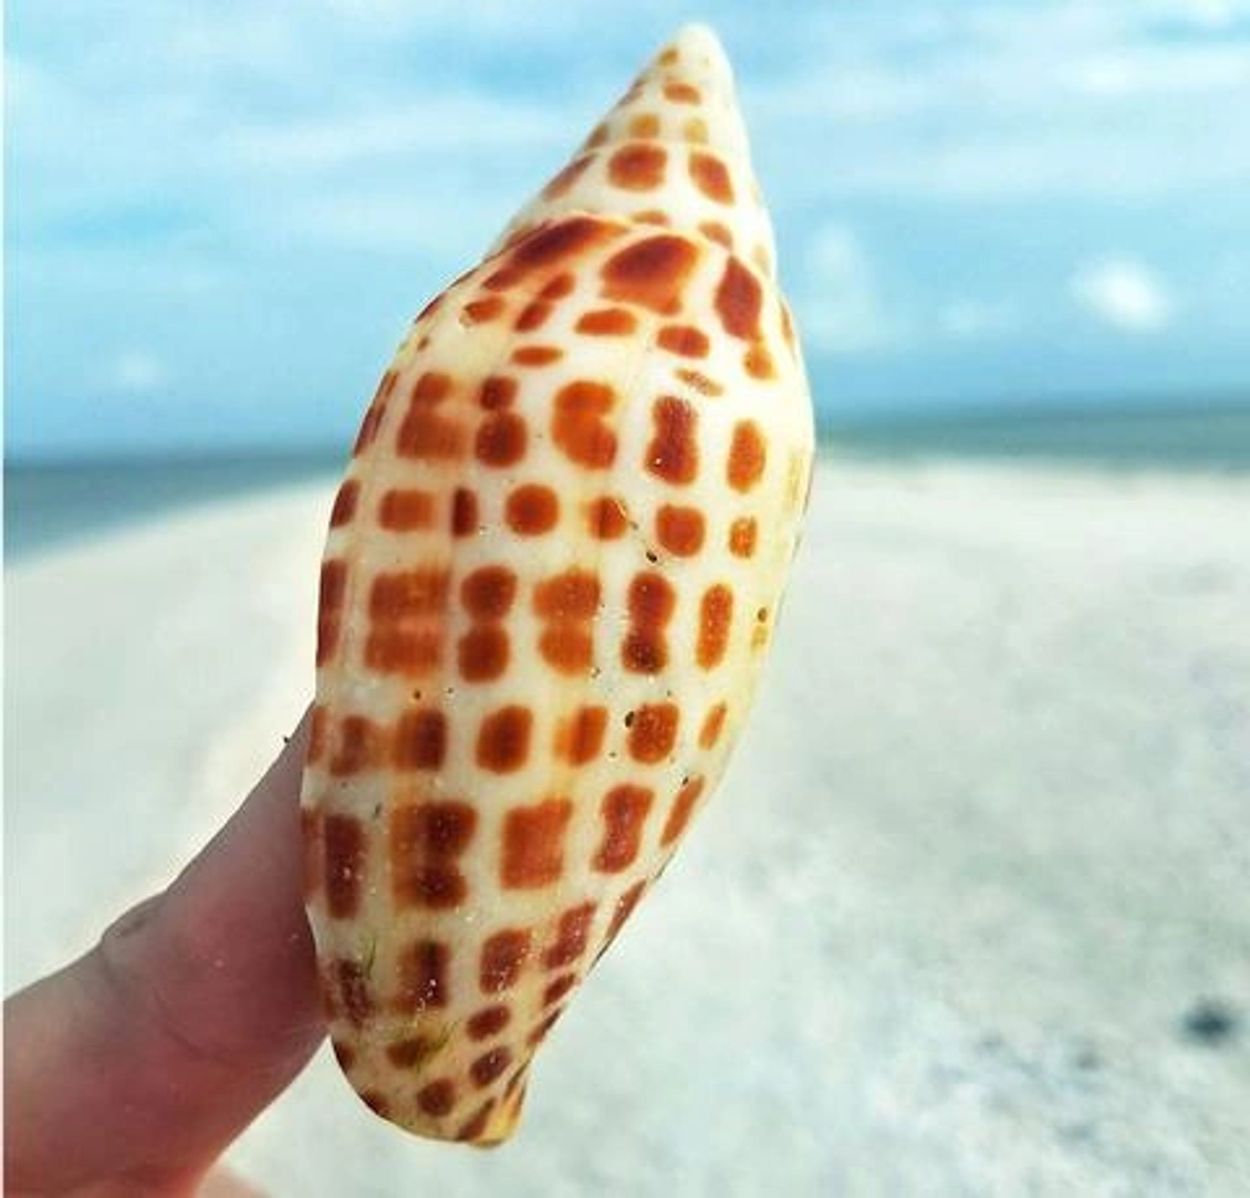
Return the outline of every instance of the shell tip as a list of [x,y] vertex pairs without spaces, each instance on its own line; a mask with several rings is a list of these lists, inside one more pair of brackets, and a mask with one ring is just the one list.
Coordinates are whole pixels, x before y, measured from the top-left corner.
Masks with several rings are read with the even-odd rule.
[[661,50],[658,57],[663,62],[665,55],[675,54],[679,67],[684,67],[706,77],[718,78],[727,83],[732,82],[732,72],[727,54],[717,34],[708,24],[698,22],[684,24]]

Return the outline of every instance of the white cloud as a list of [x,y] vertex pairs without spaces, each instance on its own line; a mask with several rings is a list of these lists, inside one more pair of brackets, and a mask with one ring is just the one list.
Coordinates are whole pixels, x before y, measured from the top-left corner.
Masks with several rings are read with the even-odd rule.
[[896,341],[900,332],[897,322],[889,318],[880,297],[874,271],[867,255],[854,233],[842,226],[830,225],[822,229],[813,240],[804,261],[805,275],[798,283],[798,305],[806,338],[817,348],[827,353],[852,354],[875,350]]
[[1070,287],[1073,298],[1096,318],[1123,331],[1138,333],[1150,333],[1158,331],[1167,325],[1171,318],[1172,302],[1164,286],[1155,274],[1142,263],[1129,259],[1107,258],[1081,266],[1072,277]]
[[147,395],[159,390],[168,383],[168,373],[163,363],[153,354],[145,350],[129,349],[120,352],[106,364],[101,381],[106,391],[134,395]]

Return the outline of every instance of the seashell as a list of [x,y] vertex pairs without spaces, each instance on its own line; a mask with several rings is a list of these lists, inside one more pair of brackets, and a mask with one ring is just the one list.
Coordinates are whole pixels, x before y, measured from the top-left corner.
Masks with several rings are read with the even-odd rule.
[[320,583],[316,702],[302,795],[309,907],[335,1055],[353,1086],[376,1113],[419,1135],[487,1144],[504,1140],[516,1127],[532,1059],[580,984],[654,882],[719,780],[755,690],[796,543],[814,454],[811,404],[793,323],[775,281],[772,231],[752,172],[727,60],[710,30],[689,26],[659,53],[566,167],[518,215],[489,257],[434,299],[417,318],[368,407],[331,519]]

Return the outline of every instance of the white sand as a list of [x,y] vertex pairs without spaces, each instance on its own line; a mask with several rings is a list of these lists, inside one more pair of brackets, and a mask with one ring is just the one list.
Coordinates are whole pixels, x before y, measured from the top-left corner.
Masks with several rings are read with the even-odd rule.
[[[684,1195],[1245,1194],[1250,1186],[1250,480],[840,463],[822,467],[802,555],[757,713],[724,786],[679,859],[557,1030],[537,1069],[517,1142],[488,1154],[410,1140],[365,1113],[323,1056],[233,1150],[233,1164],[278,1195]],[[163,881],[228,813],[294,722],[308,694],[314,581],[328,490],[306,489],[196,513],[23,565],[8,574],[8,986],[13,988],[86,946],[115,911]],[[1244,1021],[1225,1041],[1203,1044],[1181,1034],[1181,1017],[1203,995],[1225,1000]]]

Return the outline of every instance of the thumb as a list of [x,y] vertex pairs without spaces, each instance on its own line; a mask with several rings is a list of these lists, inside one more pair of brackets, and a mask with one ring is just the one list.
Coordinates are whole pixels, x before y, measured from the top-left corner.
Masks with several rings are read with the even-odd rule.
[[313,945],[302,907],[302,858],[297,794],[308,735],[307,716],[280,756],[230,821],[166,891],[124,914],[85,957],[9,999],[5,1006],[6,1179],[8,1192],[56,1193],[88,1186],[91,1193],[187,1194],[221,1151],[298,1074],[324,1036]]

